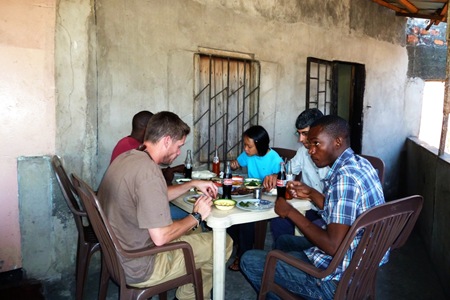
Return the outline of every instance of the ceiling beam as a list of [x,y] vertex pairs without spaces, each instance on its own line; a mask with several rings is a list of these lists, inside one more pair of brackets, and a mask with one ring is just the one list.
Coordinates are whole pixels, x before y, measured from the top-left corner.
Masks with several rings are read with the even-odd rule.
[[407,10],[412,13],[416,13],[420,10],[417,7],[407,0],[399,0],[399,3],[406,7]]
[[388,8],[397,12],[398,13],[407,13],[409,12],[405,10],[396,6],[386,2],[382,0],[372,0],[372,2],[374,2],[380,5]]
[[429,14],[420,14],[406,13],[396,12],[396,16],[406,17],[415,18],[429,19],[434,20],[443,21],[446,17],[441,15]]

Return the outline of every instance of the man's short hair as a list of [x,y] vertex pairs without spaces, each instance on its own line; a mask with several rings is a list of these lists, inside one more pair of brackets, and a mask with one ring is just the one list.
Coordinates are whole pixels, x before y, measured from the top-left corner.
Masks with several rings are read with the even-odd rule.
[[190,127],[183,121],[175,113],[167,111],[163,111],[155,114],[151,117],[147,125],[145,134],[144,141],[149,141],[152,143],[156,143],[165,136],[170,136],[173,140],[177,141],[188,135],[190,132]]
[[350,128],[346,120],[336,115],[327,115],[320,118],[310,125],[311,128],[319,126],[322,127],[322,130],[334,138],[340,137],[344,139],[343,140],[347,142],[347,145],[350,145]]
[[153,113],[149,111],[141,111],[134,115],[134,116],[132,120],[132,130],[134,131],[138,131],[147,127],[147,124],[150,119],[153,115]]
[[297,129],[303,129],[309,126],[315,121],[323,116],[323,114],[319,109],[315,108],[311,108],[304,111],[298,116],[296,120],[295,125]]

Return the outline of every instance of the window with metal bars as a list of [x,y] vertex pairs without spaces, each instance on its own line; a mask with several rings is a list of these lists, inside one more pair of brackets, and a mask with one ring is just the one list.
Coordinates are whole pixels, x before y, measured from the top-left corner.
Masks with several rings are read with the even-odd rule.
[[306,97],[306,108],[317,108],[322,111],[326,115],[333,114],[337,114],[337,104],[334,96],[332,98],[332,88],[333,62],[311,57],[307,57],[307,74]]
[[197,53],[195,57],[194,106],[194,149],[193,153],[194,161],[202,164],[206,163],[211,170],[212,165],[212,158],[217,145],[223,171],[223,161],[234,159],[243,151],[242,133],[251,126],[258,124],[259,112],[260,68],[259,62],[251,59],[212,55]]

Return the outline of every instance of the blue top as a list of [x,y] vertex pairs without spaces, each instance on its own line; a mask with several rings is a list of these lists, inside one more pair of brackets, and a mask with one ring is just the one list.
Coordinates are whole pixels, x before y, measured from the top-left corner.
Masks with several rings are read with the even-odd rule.
[[[360,215],[367,210],[375,206],[385,203],[382,187],[377,172],[367,160],[355,154],[351,148],[348,148],[340,155],[331,168],[325,179],[324,196],[325,194],[324,209],[319,211],[326,224],[336,223],[351,226]],[[357,235],[351,244],[342,262],[333,273],[322,280],[339,280],[342,274],[349,264],[355,250],[361,238],[361,235]],[[318,268],[325,269],[333,258],[317,247],[312,247],[304,251],[310,260]],[[380,265],[388,261],[389,250],[383,258]]]
[[249,157],[244,151],[239,155],[237,159],[238,162],[241,167],[247,167],[248,175],[249,178],[259,178],[260,180],[264,180],[265,176],[278,173],[280,170],[280,164],[283,160],[276,151],[271,149],[263,156],[254,155]]

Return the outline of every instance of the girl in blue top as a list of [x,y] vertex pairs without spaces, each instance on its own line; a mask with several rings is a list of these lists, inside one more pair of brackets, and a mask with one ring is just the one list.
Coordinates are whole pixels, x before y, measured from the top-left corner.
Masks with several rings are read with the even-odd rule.
[[[270,138],[267,132],[262,126],[257,125],[249,128],[243,133],[244,147],[244,152],[240,154],[236,160],[231,161],[230,165],[233,171],[241,167],[247,167],[248,177],[251,178],[258,178],[262,181],[264,180],[265,176],[279,173],[282,160],[278,153],[271,149],[269,147]],[[254,238],[255,222],[231,226],[228,231],[228,232],[233,239],[234,243],[238,245],[236,257],[234,261],[229,267],[230,270],[239,271],[239,258],[244,252],[253,248]]]

